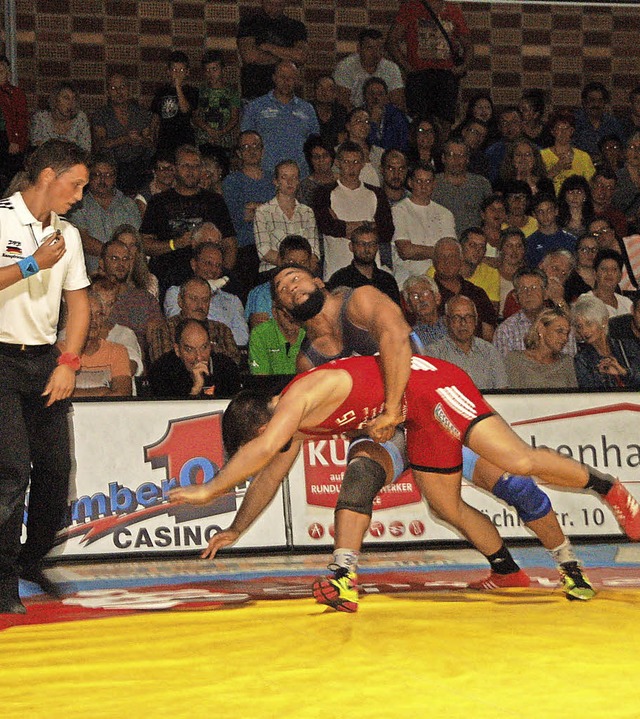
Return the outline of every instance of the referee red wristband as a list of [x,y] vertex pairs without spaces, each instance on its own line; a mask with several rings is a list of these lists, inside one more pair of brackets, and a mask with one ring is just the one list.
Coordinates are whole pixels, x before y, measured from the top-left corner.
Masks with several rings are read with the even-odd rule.
[[81,362],[80,358],[77,354],[70,352],[64,352],[58,357],[57,362],[58,365],[66,365],[70,367],[77,372],[81,367]]

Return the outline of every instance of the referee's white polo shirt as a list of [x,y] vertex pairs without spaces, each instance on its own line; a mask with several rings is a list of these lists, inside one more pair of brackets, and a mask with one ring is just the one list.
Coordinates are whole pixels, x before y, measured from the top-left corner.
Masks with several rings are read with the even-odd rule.
[[15,344],[42,345],[55,344],[62,291],[80,289],[89,286],[79,232],[74,226],[51,213],[51,223],[43,230],[42,223],[34,218],[19,192],[0,201],[0,266],[5,267],[34,254],[44,239],[57,228],[62,231],[65,241],[66,251],[62,258],[52,267],[20,281],[0,292],[0,342]]

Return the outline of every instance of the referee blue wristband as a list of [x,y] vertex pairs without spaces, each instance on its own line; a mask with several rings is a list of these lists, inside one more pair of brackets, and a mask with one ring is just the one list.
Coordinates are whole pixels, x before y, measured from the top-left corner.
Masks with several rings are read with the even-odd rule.
[[34,256],[29,256],[24,258],[17,262],[23,277],[24,278],[37,274],[40,270],[39,266]]

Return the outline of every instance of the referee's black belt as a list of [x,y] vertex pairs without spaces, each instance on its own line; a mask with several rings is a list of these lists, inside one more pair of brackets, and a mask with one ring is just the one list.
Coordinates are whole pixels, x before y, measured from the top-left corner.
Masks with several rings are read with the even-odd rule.
[[46,354],[51,351],[53,346],[49,344],[38,345],[18,344],[0,342],[0,355],[17,357],[22,356],[40,356]]

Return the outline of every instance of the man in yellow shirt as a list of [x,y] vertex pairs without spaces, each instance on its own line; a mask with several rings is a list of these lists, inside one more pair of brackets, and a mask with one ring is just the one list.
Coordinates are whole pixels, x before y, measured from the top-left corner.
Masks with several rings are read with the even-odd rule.
[[497,310],[500,300],[500,276],[498,270],[483,261],[486,253],[487,241],[480,227],[470,227],[462,233],[459,240],[462,248],[463,263],[461,273],[463,277],[484,290]]

